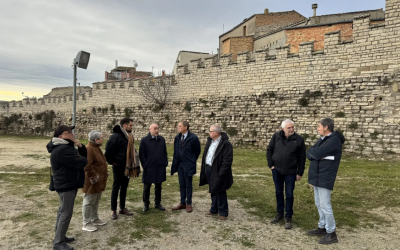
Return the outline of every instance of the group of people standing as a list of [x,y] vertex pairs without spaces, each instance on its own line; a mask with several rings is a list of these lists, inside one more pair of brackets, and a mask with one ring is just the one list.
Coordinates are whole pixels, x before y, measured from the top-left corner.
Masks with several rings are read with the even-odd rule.
[[[165,139],[159,135],[159,125],[150,124],[148,135],[141,139],[139,150],[136,149],[132,132],[133,120],[125,117],[113,129],[113,133],[107,142],[104,155],[100,147],[103,143],[103,133],[94,130],[89,133],[89,142],[87,147],[74,137],[73,127],[61,125],[54,130],[54,136],[47,146],[50,157],[54,187],[60,198],[60,205],[57,216],[53,249],[70,250],[74,248],[66,244],[76,240],[66,235],[72,216],[74,204],[78,189],[82,188],[84,195],[82,208],[83,220],[82,230],[93,232],[106,223],[99,218],[98,211],[99,201],[105,188],[109,174],[107,168],[108,164],[112,165],[113,181],[111,196],[111,220],[118,220],[118,214],[128,216],[134,215],[126,207],[127,190],[130,178],[140,177],[142,165],[143,199],[143,212],[148,212],[150,204],[150,190],[153,183],[155,187],[154,207],[159,210],[166,211],[161,204],[162,182],[166,181],[166,169],[168,161]],[[290,120],[283,121],[281,131],[274,134],[268,146],[267,153],[268,165],[271,169],[275,186],[277,206],[277,216],[270,221],[277,224],[285,218],[285,229],[292,229],[293,201],[293,193],[295,182],[300,180],[303,174],[306,157],[311,161],[309,173],[309,183],[314,185],[315,201],[320,217],[317,230],[309,230],[307,234],[325,236],[319,240],[322,245],[338,242],[335,232],[335,223],[330,202],[330,197],[341,157],[341,148],[344,138],[339,132],[333,132],[333,120],[326,118],[319,122],[318,131],[322,137],[306,152],[303,138],[294,132],[294,123]],[[227,191],[233,184],[232,166],[233,158],[233,148],[228,136],[218,124],[210,125],[209,136],[203,152],[199,186],[208,185],[211,196],[211,206],[206,216],[219,215],[218,220],[225,221],[229,215]],[[177,127],[178,133],[174,140],[174,152],[171,170],[171,176],[178,172],[180,191],[180,203],[171,210],[185,209],[190,214],[192,210],[193,177],[196,173],[196,164],[201,152],[200,142],[197,136],[189,131],[190,126],[187,121],[180,121]],[[119,212],[117,212],[119,193]],[[283,194],[285,190],[286,206]]]

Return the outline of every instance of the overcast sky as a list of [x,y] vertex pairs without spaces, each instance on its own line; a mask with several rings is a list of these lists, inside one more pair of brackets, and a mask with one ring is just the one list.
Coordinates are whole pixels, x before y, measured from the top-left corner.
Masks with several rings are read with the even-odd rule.
[[181,0],[116,0],[112,1],[98,0],[11,0],[0,0],[0,100],[19,100],[23,98],[21,92],[30,97],[35,96],[40,97],[48,93],[55,87],[72,86],[73,72],[71,67],[73,59],[81,49],[91,54],[88,70],[78,69],[78,81],[83,86],[92,86],[93,82],[104,81],[104,72],[113,69],[117,59],[119,66],[133,66],[133,59],[138,63],[137,71],[151,71],[153,66],[156,74],[164,69],[168,73],[172,70],[179,51],[183,50],[212,53],[216,53],[218,46],[218,36],[232,28],[246,18],[257,13],[262,13],[266,7],[271,12],[277,12],[295,10],[306,17],[312,16],[311,4],[318,3],[317,15],[340,13],[385,8],[385,0],[364,0],[360,1],[338,0],[273,0],[203,0],[199,1]]

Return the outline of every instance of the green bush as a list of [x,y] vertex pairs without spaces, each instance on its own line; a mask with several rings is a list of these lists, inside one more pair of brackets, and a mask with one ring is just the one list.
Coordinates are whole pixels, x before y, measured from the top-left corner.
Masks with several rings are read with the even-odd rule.
[[350,123],[348,127],[350,128],[348,129],[356,130],[354,129],[358,129],[358,123],[353,121],[353,122]]
[[232,127],[228,127],[226,130],[226,132],[229,136],[233,136],[232,137],[237,135],[238,133],[237,129]]
[[341,118],[345,117],[345,113],[341,111],[340,112],[336,112],[335,115],[335,117]]
[[184,110],[190,112],[192,108],[191,109],[191,104],[188,102],[186,102],[184,108]]
[[308,99],[303,97],[304,98],[302,98],[298,100],[298,104],[303,107],[307,107],[309,103],[309,100]]

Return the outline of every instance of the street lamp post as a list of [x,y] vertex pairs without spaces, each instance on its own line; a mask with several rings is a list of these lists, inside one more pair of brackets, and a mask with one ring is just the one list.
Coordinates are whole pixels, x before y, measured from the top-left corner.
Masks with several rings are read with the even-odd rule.
[[[73,115],[72,126],[75,126],[76,124],[76,91],[77,71],[77,67],[85,69],[87,69],[88,63],[89,63],[90,53],[84,51],[80,51],[77,55],[73,62],[73,67],[74,65],[73,71],[74,69],[73,78],[73,108],[72,113]],[[73,133],[75,130],[74,128],[74,130]]]

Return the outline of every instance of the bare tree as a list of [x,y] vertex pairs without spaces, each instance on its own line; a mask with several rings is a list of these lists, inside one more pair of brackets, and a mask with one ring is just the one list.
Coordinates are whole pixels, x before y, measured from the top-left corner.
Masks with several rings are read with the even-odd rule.
[[140,81],[139,85],[139,89],[142,95],[147,101],[156,105],[160,109],[164,108],[167,102],[168,98],[170,94],[171,87],[175,82],[174,76],[161,76],[156,78],[152,77]]

